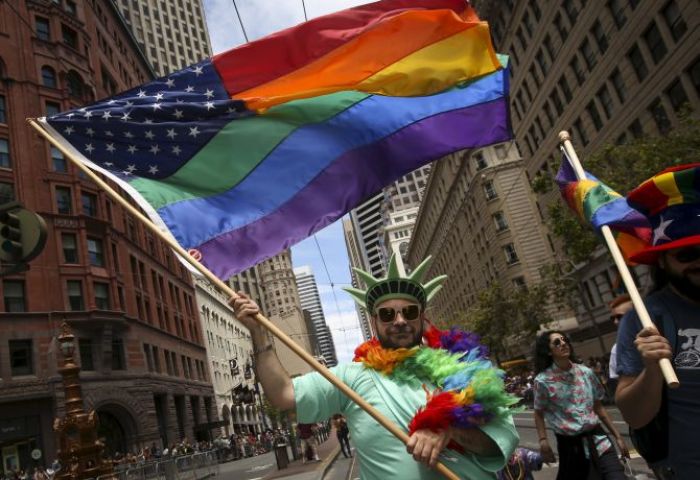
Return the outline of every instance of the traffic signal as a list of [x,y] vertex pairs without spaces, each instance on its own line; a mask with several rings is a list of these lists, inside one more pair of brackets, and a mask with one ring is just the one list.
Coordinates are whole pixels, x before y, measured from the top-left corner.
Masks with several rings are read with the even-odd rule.
[[2,211],[0,214],[0,234],[1,240],[0,247],[2,259],[10,263],[18,262],[21,259],[23,250],[21,240],[22,240],[21,223],[19,218],[15,212],[9,211]]
[[42,217],[35,213],[26,209],[17,201],[0,205],[0,262],[10,264],[25,264],[40,254],[45,245],[47,236],[45,223]]

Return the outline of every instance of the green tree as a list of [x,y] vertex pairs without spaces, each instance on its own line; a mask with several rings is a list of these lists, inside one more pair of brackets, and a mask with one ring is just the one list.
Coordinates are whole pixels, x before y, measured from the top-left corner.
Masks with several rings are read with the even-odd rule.
[[517,344],[526,349],[541,323],[546,323],[552,320],[547,309],[547,291],[539,285],[529,289],[515,289],[507,292],[500,283],[495,282],[479,294],[477,304],[468,312],[463,312],[457,316],[456,321],[459,325],[481,335],[482,341],[489,349],[493,358],[498,362],[512,356],[511,346]]

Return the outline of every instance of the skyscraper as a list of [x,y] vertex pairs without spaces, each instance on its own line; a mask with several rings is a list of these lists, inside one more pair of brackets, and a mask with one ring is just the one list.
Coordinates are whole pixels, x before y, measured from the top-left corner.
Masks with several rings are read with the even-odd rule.
[[211,48],[201,0],[122,0],[113,0],[119,9],[158,75],[161,76],[195,63],[211,56]]
[[[350,265],[350,269],[351,285],[356,288],[360,288],[359,278],[352,269],[352,267],[367,270],[367,266],[364,262],[360,250],[360,245],[354,230],[352,221],[348,218],[342,219],[343,228],[343,232]],[[368,340],[373,336],[368,314],[365,309],[355,304],[357,315],[364,339]]]
[[310,266],[304,266],[293,269],[296,280],[302,310],[309,311],[313,324],[315,337],[321,354],[324,358],[328,366],[334,366],[338,363],[332,336],[326,323],[316,282],[315,277]]

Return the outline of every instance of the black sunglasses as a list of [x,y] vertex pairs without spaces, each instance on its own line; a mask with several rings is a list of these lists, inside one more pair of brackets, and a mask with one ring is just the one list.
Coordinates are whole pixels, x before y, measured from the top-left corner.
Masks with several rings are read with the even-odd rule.
[[689,263],[700,259],[700,247],[686,247],[688,248],[683,248],[671,254],[675,260],[681,263]]
[[564,344],[565,345],[569,343],[565,338],[561,337],[560,338],[556,338],[552,343],[553,346],[555,347],[559,347]]
[[381,307],[377,309],[377,316],[382,323],[390,323],[395,321],[397,313],[400,312],[403,318],[408,321],[416,320],[420,316],[421,310],[419,305],[407,305],[398,310],[390,307]]

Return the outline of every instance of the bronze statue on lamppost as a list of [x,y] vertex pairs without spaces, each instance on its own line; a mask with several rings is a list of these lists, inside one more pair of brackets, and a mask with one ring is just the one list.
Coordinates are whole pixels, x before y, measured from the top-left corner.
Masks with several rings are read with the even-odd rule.
[[80,368],[75,362],[74,358],[75,350],[75,338],[65,320],[61,326],[61,333],[58,337],[59,346],[63,356],[63,366],[58,370],[62,377],[65,395],[65,414],[63,418],[55,417],[53,427],[56,433],[59,447],[57,456],[63,468],[54,477],[58,480],[76,480],[91,479],[112,474],[113,470],[111,462],[103,460],[102,455],[104,444],[97,438],[98,417],[94,409],[88,412],[84,409],[79,376]]

